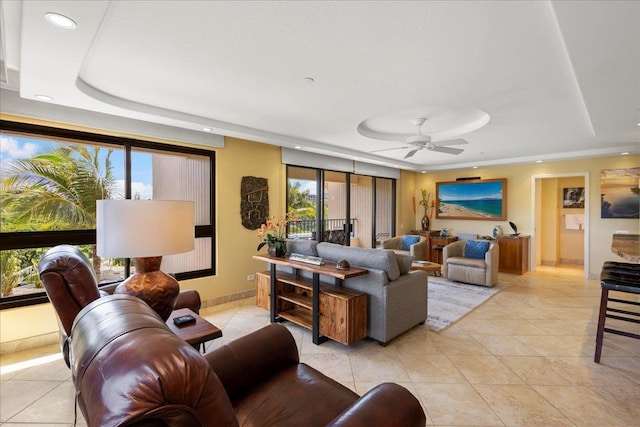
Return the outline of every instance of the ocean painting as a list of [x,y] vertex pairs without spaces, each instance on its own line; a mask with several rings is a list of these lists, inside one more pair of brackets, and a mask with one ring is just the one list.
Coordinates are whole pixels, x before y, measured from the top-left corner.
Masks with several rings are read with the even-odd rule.
[[462,181],[436,183],[436,195],[438,206],[436,218],[447,219],[505,220],[506,220],[506,179]]
[[636,219],[640,218],[640,167],[625,169],[607,169],[601,170],[601,218],[621,218]]

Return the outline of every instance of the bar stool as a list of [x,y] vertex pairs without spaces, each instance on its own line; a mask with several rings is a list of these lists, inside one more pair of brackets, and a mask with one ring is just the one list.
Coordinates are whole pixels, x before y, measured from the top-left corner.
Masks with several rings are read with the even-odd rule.
[[609,297],[609,291],[625,292],[640,295],[640,264],[634,264],[614,262],[605,262],[600,276],[601,286],[602,291],[601,295],[594,361],[599,364],[601,356],[604,332],[606,332],[637,339],[640,339],[640,334],[605,327],[606,318],[610,318],[633,323],[640,324],[640,312],[625,310],[618,308],[613,308],[608,306],[608,301],[634,306],[640,306],[639,302],[630,301]]

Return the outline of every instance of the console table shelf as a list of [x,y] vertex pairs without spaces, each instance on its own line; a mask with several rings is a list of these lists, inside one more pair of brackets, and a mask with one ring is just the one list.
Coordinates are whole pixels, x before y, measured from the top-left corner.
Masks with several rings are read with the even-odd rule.
[[[270,311],[272,322],[285,319],[312,330],[313,342],[318,344],[329,338],[347,345],[366,337],[367,315],[367,294],[340,287],[345,278],[369,273],[366,269],[354,267],[347,270],[337,270],[334,263],[326,263],[320,266],[300,263],[283,258],[258,255],[253,257],[270,263],[270,270],[256,273],[257,284],[256,305]],[[276,270],[275,265],[285,265],[298,270],[310,271],[313,275],[313,279]],[[319,274],[335,277],[336,285],[320,285]]]
[[299,325],[310,330],[312,326],[312,320],[311,311],[307,310],[297,307],[284,311],[279,312],[279,316],[283,318]]

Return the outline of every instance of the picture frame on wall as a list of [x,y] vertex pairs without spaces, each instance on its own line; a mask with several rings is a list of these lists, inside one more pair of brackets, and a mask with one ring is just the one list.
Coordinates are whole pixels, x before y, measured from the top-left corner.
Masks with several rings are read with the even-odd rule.
[[562,204],[563,208],[584,208],[585,200],[585,191],[584,187],[569,187],[567,188],[563,188],[563,200]]
[[601,170],[600,182],[601,214],[601,218],[613,218],[636,219],[640,219],[640,167],[636,167],[625,169],[605,169]]
[[507,178],[494,179],[442,182],[436,183],[436,199],[437,203],[436,218],[441,219],[486,220],[507,220]]

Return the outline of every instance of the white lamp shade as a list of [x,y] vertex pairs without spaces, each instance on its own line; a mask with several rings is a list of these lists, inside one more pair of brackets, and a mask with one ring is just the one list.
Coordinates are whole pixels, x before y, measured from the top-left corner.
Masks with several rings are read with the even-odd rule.
[[194,203],[189,201],[139,200],[97,200],[96,222],[97,254],[102,257],[135,258],[152,257],[187,252],[194,249]]

